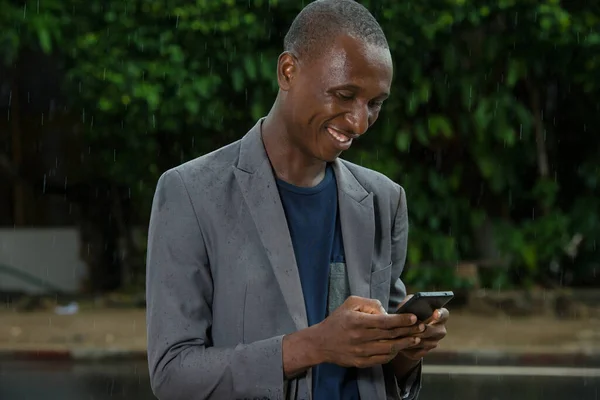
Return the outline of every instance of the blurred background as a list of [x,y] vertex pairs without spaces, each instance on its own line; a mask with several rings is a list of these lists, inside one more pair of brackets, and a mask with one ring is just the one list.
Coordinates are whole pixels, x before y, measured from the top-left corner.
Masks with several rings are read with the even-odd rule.
[[[144,282],[146,234],[152,197],[158,177],[165,170],[241,138],[269,109],[276,96],[275,68],[285,34],[294,17],[307,2],[276,0],[87,0],[0,0],[0,295],[0,399],[152,399],[145,361]],[[427,364],[423,399],[600,399],[600,3],[577,0],[364,0],[387,34],[395,66],[392,94],[373,129],[343,157],[386,174],[406,189],[411,227],[405,281],[411,290],[454,290],[448,337]]]

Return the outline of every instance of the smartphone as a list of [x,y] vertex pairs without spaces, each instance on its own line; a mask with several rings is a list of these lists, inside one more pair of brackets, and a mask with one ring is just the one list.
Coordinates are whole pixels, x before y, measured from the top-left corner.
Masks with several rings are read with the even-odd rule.
[[397,314],[413,314],[422,322],[430,318],[435,310],[442,308],[454,297],[454,293],[451,291],[445,291],[441,292],[418,292],[396,311]]

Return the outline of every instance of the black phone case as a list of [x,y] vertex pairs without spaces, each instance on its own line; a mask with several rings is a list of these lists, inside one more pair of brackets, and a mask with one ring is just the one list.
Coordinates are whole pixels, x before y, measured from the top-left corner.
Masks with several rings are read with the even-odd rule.
[[453,292],[431,292],[429,293],[417,293],[404,305],[398,310],[398,313],[407,314],[415,314],[420,321],[424,321],[431,317],[431,316],[435,310],[444,307],[453,297]]

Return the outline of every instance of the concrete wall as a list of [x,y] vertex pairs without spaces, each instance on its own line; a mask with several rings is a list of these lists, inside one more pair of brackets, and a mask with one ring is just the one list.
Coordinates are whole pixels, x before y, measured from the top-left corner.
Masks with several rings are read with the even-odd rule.
[[[10,229],[2,228],[0,232],[0,266],[4,265],[10,267],[39,279],[68,293],[79,292],[81,283],[85,277],[87,268],[79,256],[80,251],[79,232],[73,228],[22,228]],[[44,293],[44,289],[31,283],[7,273],[0,268],[0,291],[20,291],[32,294]]]

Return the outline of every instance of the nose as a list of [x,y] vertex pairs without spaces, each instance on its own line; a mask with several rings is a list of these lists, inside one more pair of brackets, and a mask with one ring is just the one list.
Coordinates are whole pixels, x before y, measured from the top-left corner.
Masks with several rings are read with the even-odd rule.
[[356,104],[351,112],[346,113],[346,119],[352,127],[353,133],[360,136],[366,132],[369,127],[370,114],[369,107],[365,105],[361,104]]

